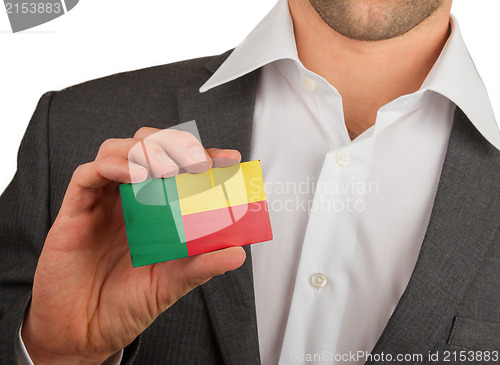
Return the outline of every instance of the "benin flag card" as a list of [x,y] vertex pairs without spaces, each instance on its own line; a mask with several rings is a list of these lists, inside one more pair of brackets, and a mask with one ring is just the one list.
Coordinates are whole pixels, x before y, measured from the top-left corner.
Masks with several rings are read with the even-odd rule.
[[128,240],[133,266],[136,267],[200,254],[225,248],[272,240],[272,233],[265,193],[260,161],[251,161],[224,168],[214,168],[200,174],[180,174],[174,177],[148,180],[141,183],[120,185],[120,191]]

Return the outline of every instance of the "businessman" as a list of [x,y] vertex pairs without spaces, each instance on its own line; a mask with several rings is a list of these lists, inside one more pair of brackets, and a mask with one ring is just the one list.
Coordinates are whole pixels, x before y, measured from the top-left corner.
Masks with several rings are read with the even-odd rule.
[[[464,45],[456,22],[450,15],[451,0],[399,1],[281,0],[238,48],[222,55],[120,74],[42,96],[21,146],[17,175],[0,199],[1,243],[1,363],[70,364],[128,363],[147,364],[251,364],[334,363],[338,364],[454,362],[459,363],[497,363],[500,349],[500,227],[500,138],[488,97]],[[221,163],[235,163],[243,159],[262,159],[275,240],[243,249],[238,247],[189,258],[132,269],[117,184],[176,174],[181,166],[195,173]],[[203,145],[191,134],[164,128],[195,119]]]

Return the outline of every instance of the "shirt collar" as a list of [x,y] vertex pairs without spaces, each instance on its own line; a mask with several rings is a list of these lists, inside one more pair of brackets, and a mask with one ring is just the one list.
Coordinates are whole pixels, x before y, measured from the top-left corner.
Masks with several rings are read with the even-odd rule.
[[451,16],[451,33],[439,57],[422,85],[421,89],[427,89],[438,93],[444,96],[450,100],[463,111],[481,134],[493,145],[500,150],[500,135],[490,100],[486,88],[477,71],[463,40],[457,21],[454,16]]
[[[486,88],[479,75],[464,43],[459,27],[455,18],[451,15],[451,33],[439,57],[422,85],[421,90],[431,90],[442,95],[450,100],[464,112],[478,130],[491,144],[500,150],[500,134]],[[287,0],[280,0],[268,14],[230,55],[206,83],[200,89],[201,93],[236,79],[265,65],[283,59],[290,59],[301,65],[296,48],[292,22]]]
[[204,92],[218,86],[236,79],[274,61],[287,58],[299,61],[296,47],[292,21],[288,6],[287,0],[280,0],[267,15],[229,56],[206,83],[200,88],[200,92]]

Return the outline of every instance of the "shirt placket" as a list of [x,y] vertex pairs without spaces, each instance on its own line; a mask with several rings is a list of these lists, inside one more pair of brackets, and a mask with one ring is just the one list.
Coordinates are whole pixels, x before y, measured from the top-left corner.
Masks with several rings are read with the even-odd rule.
[[359,193],[359,184],[365,184],[369,162],[366,158],[372,142],[370,138],[354,142],[346,141],[347,135],[343,122],[340,96],[332,90],[326,91],[316,84],[314,79],[305,78],[301,85],[315,100],[317,108],[317,123],[320,123],[332,149],[326,154],[320,175],[316,182],[314,196],[309,205],[309,217],[293,294],[280,360],[281,364],[292,363],[295,356],[301,357],[311,353],[320,355],[327,350],[334,350],[331,333],[338,333],[341,325],[349,274],[345,269],[352,260],[357,240],[356,230],[357,222],[356,216],[362,213],[364,206],[364,195]]

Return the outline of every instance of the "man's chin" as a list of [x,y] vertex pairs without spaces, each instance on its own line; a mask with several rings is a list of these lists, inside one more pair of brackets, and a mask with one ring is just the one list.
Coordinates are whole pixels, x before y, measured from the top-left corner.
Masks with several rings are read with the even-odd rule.
[[356,1],[340,0],[310,0],[311,4],[316,11],[327,25],[338,33],[348,38],[355,40],[372,42],[386,40],[401,36],[409,32],[428,18],[442,5],[443,0],[427,0],[395,2],[394,1],[382,2],[363,0]]

